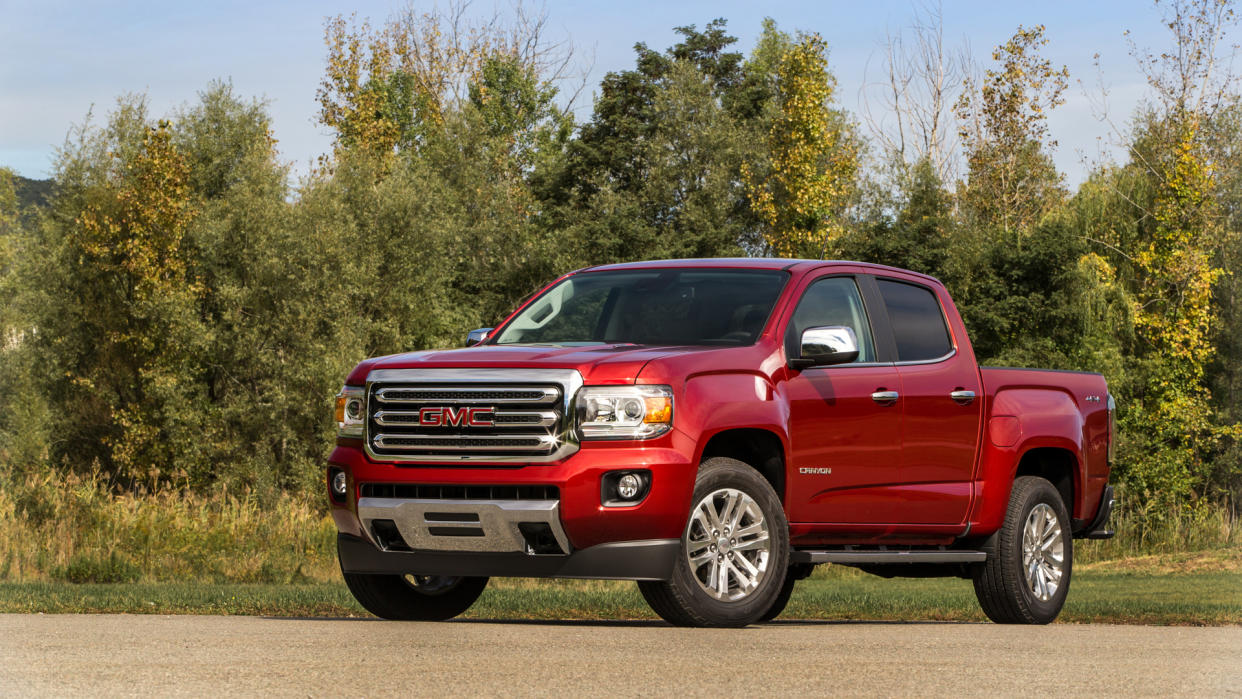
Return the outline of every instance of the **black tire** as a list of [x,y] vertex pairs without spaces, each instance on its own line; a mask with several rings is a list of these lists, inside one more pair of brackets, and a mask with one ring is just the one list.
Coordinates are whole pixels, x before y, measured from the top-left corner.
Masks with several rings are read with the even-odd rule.
[[784,611],[788,603],[797,580],[792,574],[787,574],[785,581],[771,607],[760,617],[759,622],[764,623],[774,620]]
[[[982,548],[988,553],[988,559],[974,570],[973,581],[977,599],[988,618],[997,623],[1014,624],[1046,624],[1056,619],[1063,606],[1071,583],[1073,551],[1069,516],[1060,494],[1052,484],[1043,478],[1026,476],[1015,479],[1003,526]],[[1042,506],[1050,508],[1060,532],[1058,544],[1062,547],[1060,575],[1056,580],[1055,591],[1050,593],[1043,587],[1044,594],[1037,594],[1036,589],[1042,580],[1038,570],[1030,569],[1037,582],[1028,582],[1028,566],[1024,563],[1025,549],[1024,535],[1028,527],[1028,519],[1033,517],[1032,522],[1038,522],[1042,519],[1034,513]],[[1035,568],[1040,568],[1038,554],[1034,560]]]
[[407,621],[444,621],[455,617],[466,611],[482,594],[489,579],[485,577],[410,576],[375,574],[365,574],[342,572],[347,586],[355,598],[366,610],[383,619]]
[[[743,462],[725,457],[714,457],[703,462],[697,475],[691,506],[692,510],[681,540],[681,547],[670,581],[643,581],[638,583],[641,593],[655,612],[668,622],[680,626],[715,627],[741,627],[760,621],[776,602],[784,587],[789,558],[788,525],[781,502],[769,483],[755,470]],[[701,542],[703,532],[693,512],[711,495],[716,495],[734,490],[750,500],[738,499],[747,509],[736,522],[740,526],[746,521],[757,527],[751,502],[762,516],[762,527],[767,533],[767,548],[760,566],[761,554],[758,548],[742,549],[746,542],[737,543],[739,550],[725,552],[723,542],[711,550],[721,556],[734,554],[735,558],[719,558],[718,566],[725,566],[725,597],[736,596],[730,599],[719,599],[709,593],[691,568],[687,555],[691,537]],[[748,575],[754,579],[754,589],[745,593],[740,586],[735,587],[743,572],[728,573],[730,569],[741,571],[734,561],[763,572]],[[722,504],[729,498],[720,494]]]

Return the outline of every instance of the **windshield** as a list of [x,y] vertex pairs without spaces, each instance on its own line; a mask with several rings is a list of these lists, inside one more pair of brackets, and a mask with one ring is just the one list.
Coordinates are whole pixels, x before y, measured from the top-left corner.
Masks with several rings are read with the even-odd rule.
[[534,300],[501,331],[496,340],[496,344],[538,344],[577,345],[625,343],[653,345],[707,345],[740,346],[755,343],[788,276],[783,271],[728,269],[657,269],[651,270],[588,272],[569,277]]

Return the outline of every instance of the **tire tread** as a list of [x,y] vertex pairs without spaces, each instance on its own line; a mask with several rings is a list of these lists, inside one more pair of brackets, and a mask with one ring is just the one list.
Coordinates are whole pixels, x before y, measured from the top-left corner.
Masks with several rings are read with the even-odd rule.
[[769,560],[769,579],[780,584],[755,593],[758,597],[751,598],[758,601],[767,596],[767,605],[758,611],[756,606],[747,612],[730,615],[711,613],[702,599],[696,599],[696,595],[703,595],[695,582],[683,580],[685,561],[679,551],[672,581],[639,582],[639,589],[657,615],[675,626],[712,627],[740,627],[763,620],[763,615],[772,607],[785,580],[775,580],[777,575],[787,570],[789,552],[787,523],[781,503],[771,486],[760,473],[746,463],[727,457],[714,457],[702,462],[696,482],[695,499],[700,497],[700,484],[719,478],[736,480],[749,481],[752,497],[767,499],[769,505],[776,504],[772,512],[765,510],[765,516],[771,517],[770,536],[773,543]]
[[[1069,519],[1059,493],[1046,479],[1030,476],[1023,476],[1015,479],[1002,528],[992,536],[984,547],[989,556],[976,570],[973,581],[977,599],[985,615],[994,622],[1006,624],[1047,624],[1057,616],[1069,588],[1072,572],[1072,541],[1068,527]],[[1063,581],[1063,590],[1058,592],[1060,602],[1051,615],[1037,613],[1026,600],[1024,592],[1026,583],[1022,576],[1020,565],[1013,565],[1012,556],[1021,558],[1022,532],[1029,503],[1040,495],[1053,505],[1062,521],[1066,552],[1066,564]]]

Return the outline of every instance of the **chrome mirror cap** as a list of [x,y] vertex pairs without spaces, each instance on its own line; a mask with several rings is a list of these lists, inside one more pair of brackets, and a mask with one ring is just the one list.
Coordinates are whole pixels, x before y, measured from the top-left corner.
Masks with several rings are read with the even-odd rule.
[[859,353],[859,346],[855,331],[849,326],[825,326],[806,329],[802,334],[800,346],[800,356],[795,366],[801,368],[847,363],[857,360]]
[[494,328],[480,328],[469,331],[466,344],[468,347],[476,345],[484,341],[493,329]]

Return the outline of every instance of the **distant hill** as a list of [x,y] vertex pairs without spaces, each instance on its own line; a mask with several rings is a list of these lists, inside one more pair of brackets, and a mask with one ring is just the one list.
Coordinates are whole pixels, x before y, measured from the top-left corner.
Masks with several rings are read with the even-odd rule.
[[38,180],[26,178],[15,174],[13,178],[14,189],[21,209],[46,206],[50,199],[54,185],[51,179]]

